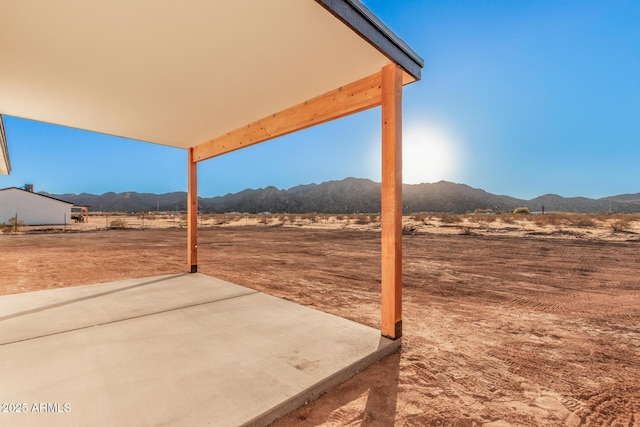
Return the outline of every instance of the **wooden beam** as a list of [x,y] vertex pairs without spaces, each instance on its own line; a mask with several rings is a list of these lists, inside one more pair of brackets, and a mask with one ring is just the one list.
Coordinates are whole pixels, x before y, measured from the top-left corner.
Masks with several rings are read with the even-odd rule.
[[382,190],[381,205],[382,248],[381,271],[382,286],[381,299],[381,335],[394,339],[399,339],[402,335],[402,77],[403,73],[401,67],[395,64],[389,64],[382,69]]
[[188,181],[187,204],[187,229],[188,233],[187,242],[187,264],[188,272],[193,273],[197,273],[197,252],[198,226],[197,222],[198,218],[197,174],[197,163],[194,159],[194,148],[188,148]]
[[194,150],[194,158],[197,162],[253,145],[335,119],[378,106],[382,103],[381,86],[381,73],[377,73],[367,77],[267,117],[214,139],[197,145]]

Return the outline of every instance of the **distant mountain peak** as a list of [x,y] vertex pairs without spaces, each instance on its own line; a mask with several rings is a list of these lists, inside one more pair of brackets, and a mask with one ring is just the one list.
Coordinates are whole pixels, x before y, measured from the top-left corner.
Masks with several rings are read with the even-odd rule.
[[[257,189],[246,189],[237,193],[208,198],[199,197],[199,209],[204,213],[243,212],[280,212],[301,213],[306,212],[333,213],[380,212],[380,183],[364,178],[349,177],[344,179],[328,181],[318,184],[312,183],[295,186],[288,189],[279,189],[273,186]],[[463,184],[441,180],[435,183],[403,184],[403,207],[405,213],[428,212],[441,212],[460,213],[473,212],[477,209],[500,211],[510,211],[517,207],[525,206],[536,212],[544,206],[545,211],[584,212],[640,212],[640,193],[619,195],[598,199],[579,197],[566,198],[555,194],[548,194],[529,200],[524,200],[502,195],[497,195]],[[119,212],[170,211],[186,211],[186,192],[176,192],[161,194],[140,193],[129,191],[117,194],[113,192],[96,195],[84,193],[76,194],[47,195],[79,205],[88,205],[92,211]]]

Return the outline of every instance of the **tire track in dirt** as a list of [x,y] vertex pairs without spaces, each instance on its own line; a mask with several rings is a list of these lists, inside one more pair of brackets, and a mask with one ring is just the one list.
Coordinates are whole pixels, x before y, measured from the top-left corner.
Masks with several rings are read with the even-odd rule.
[[[280,426],[319,425],[480,425],[490,422],[529,426],[584,425],[609,425],[638,426],[640,421],[640,269],[637,242],[610,242],[528,237],[441,236],[420,234],[404,239],[404,332],[402,352],[390,364],[386,359],[362,372],[343,385],[276,424]],[[374,232],[328,231],[258,227],[201,230],[199,262],[201,272],[375,327],[379,327],[380,295],[380,236]],[[0,241],[11,262],[0,264],[0,286],[12,288],[22,278],[31,290],[45,288],[54,281],[59,285],[84,284],[182,271],[185,242],[184,230],[92,232],[85,235],[18,236]],[[21,260],[24,270],[16,273],[16,260]]]
[[581,382],[567,375],[563,375],[561,365],[565,362],[553,361],[548,355],[543,345],[536,349],[532,348],[522,350],[512,347],[505,352],[498,353],[494,351],[493,357],[502,361],[506,366],[508,371],[523,378],[533,384],[543,384],[565,395],[574,395],[577,393],[588,391],[588,387]]
[[606,425],[617,426],[637,426],[639,421],[636,417],[636,413],[640,413],[640,400],[638,397],[639,388],[635,387],[630,387],[623,385],[617,384],[607,388],[602,389],[592,394],[584,395],[585,405],[578,413],[586,426],[602,426]]
[[549,295],[550,296],[540,297],[537,299],[532,299],[524,297],[519,297],[511,300],[510,303],[519,308],[528,308],[539,311],[551,313],[558,313],[563,314],[567,312],[567,309],[562,302],[558,301],[559,298]]

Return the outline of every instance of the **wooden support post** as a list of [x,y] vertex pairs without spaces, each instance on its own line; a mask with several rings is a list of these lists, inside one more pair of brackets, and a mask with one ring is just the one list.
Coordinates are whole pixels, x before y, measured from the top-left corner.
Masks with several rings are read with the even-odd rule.
[[194,148],[188,148],[188,182],[187,205],[187,226],[188,230],[187,245],[187,262],[188,272],[193,273],[197,273],[197,256],[198,206],[197,183],[197,163],[194,159]]
[[402,335],[402,184],[402,69],[396,64],[389,64],[382,69],[382,189],[381,206],[382,248],[381,271],[382,290],[381,295],[381,332],[383,336],[393,339],[399,339]]

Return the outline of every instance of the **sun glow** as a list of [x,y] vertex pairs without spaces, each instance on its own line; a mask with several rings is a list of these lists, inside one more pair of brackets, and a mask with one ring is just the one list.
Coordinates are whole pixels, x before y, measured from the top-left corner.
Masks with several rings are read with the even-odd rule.
[[456,171],[457,165],[457,156],[454,138],[447,132],[440,128],[423,125],[408,128],[403,135],[403,183],[414,184],[444,180],[450,180]]

